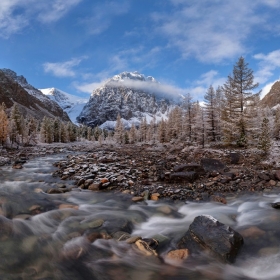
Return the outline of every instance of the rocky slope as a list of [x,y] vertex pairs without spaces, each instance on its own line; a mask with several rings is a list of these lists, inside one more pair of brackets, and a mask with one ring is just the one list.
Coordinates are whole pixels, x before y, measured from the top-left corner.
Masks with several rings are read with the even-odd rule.
[[280,105],[280,81],[276,81],[278,82],[275,82],[271,88],[271,89],[268,93],[260,102],[262,107],[267,107],[272,108],[278,105]]
[[78,97],[67,93],[55,88],[47,88],[45,89],[40,89],[41,92],[49,98],[55,102],[66,112],[73,123],[76,123],[76,119],[77,117],[81,112],[86,103],[87,103],[88,99]]
[[[91,126],[102,125],[102,127],[111,128],[113,127],[118,114],[120,114],[123,119],[127,120],[126,125],[128,126],[132,123],[139,124],[142,117],[146,117],[148,122],[154,115],[158,120],[165,116],[170,108],[174,103],[174,95],[170,94],[166,89],[151,76],[147,77],[137,72],[124,72],[110,79],[102,86],[94,90],[88,102],[81,113],[78,117],[78,121]],[[179,96],[175,96],[175,100],[181,97]]]
[[0,69],[0,103],[4,102],[9,109],[13,104],[17,104],[20,110],[24,116],[29,115],[34,117],[38,119],[43,119],[44,116],[50,117],[52,118],[57,117],[64,121],[70,121],[68,115],[60,108],[58,104],[50,99],[46,96],[40,91],[32,86],[27,81],[23,76],[19,76],[13,71],[9,69]]

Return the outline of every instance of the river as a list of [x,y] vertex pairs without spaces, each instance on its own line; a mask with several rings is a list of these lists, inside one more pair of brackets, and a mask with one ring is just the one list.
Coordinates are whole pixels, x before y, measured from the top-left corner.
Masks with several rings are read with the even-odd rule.
[[[68,279],[93,279],[108,280],[131,279],[135,280],[188,279],[267,279],[280,279],[280,211],[271,207],[271,203],[280,201],[279,193],[244,196],[227,196],[227,205],[209,202],[201,203],[189,202],[169,203],[161,201],[156,202],[152,201],[132,203],[129,196],[75,189],[61,194],[46,194],[47,190],[59,184],[68,186],[71,182],[60,181],[50,174],[55,170],[54,163],[67,155],[63,154],[32,159],[23,165],[23,169],[15,170],[9,166],[1,167],[0,174],[0,201],[1,205],[0,226],[0,280],[25,279]],[[195,217],[204,214],[210,215],[243,235],[244,244],[234,264],[226,264],[206,254],[187,258],[185,261],[171,264],[164,261],[165,254],[172,249],[187,230]],[[157,250],[160,257],[145,255],[126,241],[118,241],[114,234],[117,230],[121,232],[131,232],[131,236],[138,236],[149,239],[154,238],[158,240],[160,245]]]

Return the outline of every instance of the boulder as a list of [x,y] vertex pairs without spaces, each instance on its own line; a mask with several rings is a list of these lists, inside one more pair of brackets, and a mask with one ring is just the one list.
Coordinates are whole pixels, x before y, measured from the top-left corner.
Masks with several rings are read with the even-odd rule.
[[181,181],[194,182],[198,177],[198,173],[197,173],[193,171],[188,171],[190,172],[175,172],[170,174],[170,180],[177,181]]
[[275,174],[274,174],[276,179],[280,181],[280,170],[276,170]]
[[205,172],[218,171],[224,171],[224,170],[226,167],[222,162],[216,159],[207,158],[203,158],[202,160],[201,158],[201,165],[203,168]]
[[191,171],[197,171],[195,172],[203,171],[202,167],[201,166],[201,165],[194,163],[188,163],[190,164],[185,164],[174,166],[173,170],[174,172]]
[[185,235],[181,239],[177,245],[178,249],[183,249],[187,248],[193,253],[197,253],[203,250],[208,250],[218,257],[224,261],[231,263],[235,260],[237,254],[243,243],[243,237],[239,233],[235,231],[227,225],[221,223],[217,220],[211,216],[207,215],[202,215],[195,218]]
[[240,153],[230,153],[229,156],[231,165],[232,164],[238,164],[240,159],[240,155],[241,157]]

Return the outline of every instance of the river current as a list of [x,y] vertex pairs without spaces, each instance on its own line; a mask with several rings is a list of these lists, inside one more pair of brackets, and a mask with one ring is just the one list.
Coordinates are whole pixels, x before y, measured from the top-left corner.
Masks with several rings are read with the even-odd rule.
[[[118,280],[123,279],[143,280],[178,279],[261,279],[272,280],[280,279],[280,211],[271,207],[271,203],[280,201],[280,195],[275,193],[241,196],[228,196],[226,205],[213,202],[198,203],[192,202],[171,203],[160,201],[150,201],[133,203],[128,195],[76,190],[59,194],[46,194],[47,190],[60,184],[71,184],[52,176],[52,172],[57,169],[51,165],[67,155],[63,154],[32,159],[23,165],[23,169],[15,170],[9,166],[1,167],[0,174],[0,200],[2,212],[0,216],[0,280],[25,279],[57,279],[61,280],[80,279]],[[177,241],[182,237],[195,217],[204,214],[210,215],[240,233],[244,239],[244,244],[234,264],[226,264],[206,254],[188,258],[184,262],[171,263],[165,262],[163,256],[175,246]],[[117,227],[129,229],[132,236],[140,236],[144,238],[155,238],[160,241],[159,257],[145,255],[131,244],[108,236]]]

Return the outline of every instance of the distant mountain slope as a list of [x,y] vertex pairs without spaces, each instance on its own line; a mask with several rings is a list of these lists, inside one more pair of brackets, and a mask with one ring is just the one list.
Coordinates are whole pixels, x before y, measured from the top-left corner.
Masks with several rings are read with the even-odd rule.
[[138,125],[143,117],[150,119],[154,116],[158,119],[166,115],[168,111],[174,104],[174,99],[179,99],[183,97],[177,95],[176,97],[173,93],[169,92],[151,76],[147,77],[137,72],[124,72],[111,78],[102,86],[94,90],[88,102],[78,117],[78,121],[91,126],[102,125],[102,127],[106,127],[106,123],[111,128],[119,113],[122,118],[128,121],[127,125],[132,122]]
[[41,92],[49,98],[55,102],[66,112],[73,123],[77,123],[76,119],[77,117],[81,112],[83,108],[88,101],[88,99],[78,97],[67,93],[55,88],[47,88],[45,89],[40,89]]
[[267,107],[272,108],[278,105],[280,105],[280,81],[278,81],[274,83],[270,90],[263,98],[260,102],[261,106],[263,107]]
[[51,100],[47,97],[40,91],[29,84],[23,76],[19,76],[13,71],[9,69],[0,69],[0,103],[4,102],[8,108],[12,107],[15,102],[24,116],[29,115],[42,120],[44,116],[53,118],[57,117],[64,121],[70,121],[68,115],[61,109],[57,103]]

